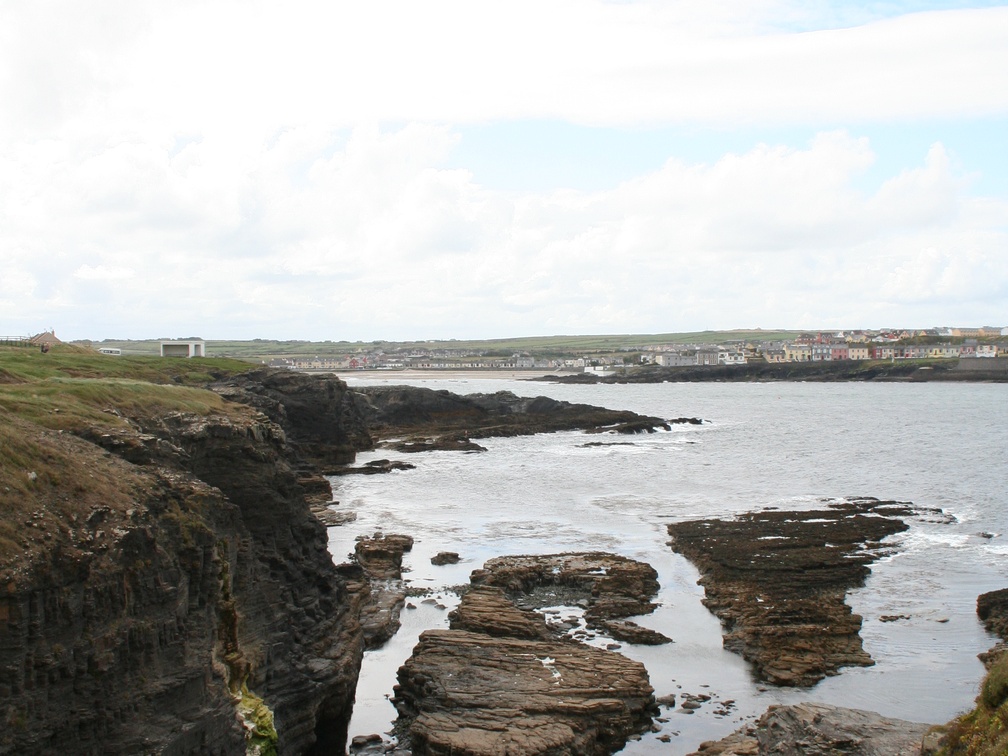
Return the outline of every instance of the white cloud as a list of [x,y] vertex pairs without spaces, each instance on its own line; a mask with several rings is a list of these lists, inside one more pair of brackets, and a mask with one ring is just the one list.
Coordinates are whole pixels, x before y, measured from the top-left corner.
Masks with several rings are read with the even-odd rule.
[[120,267],[114,267],[101,264],[96,266],[85,264],[79,267],[73,274],[73,277],[88,281],[119,281],[129,279],[134,277],[135,273],[132,269]]
[[[818,128],[823,124],[1008,112],[1008,7],[883,17],[787,2],[670,3],[551,0],[503,2],[215,2],[8,3],[0,6],[0,250],[4,258],[0,311],[13,322],[50,322],[60,312],[79,337],[185,335],[337,338],[509,335],[563,331],[655,331],[742,325],[854,326],[895,322],[996,322],[1006,309],[1006,198],[976,198],[952,154],[938,141],[914,166],[868,185],[878,159],[859,129]],[[502,193],[477,184],[468,170],[443,168],[459,139],[458,124],[533,117],[599,124],[816,124],[819,132],[809,144],[758,144],[706,164],[686,162],[671,145],[664,166],[598,192]]]
[[[367,120],[473,122],[504,118],[554,118],[597,124],[692,122],[712,124],[779,123],[1004,113],[1008,107],[1004,73],[1008,68],[1008,8],[931,12],[873,20],[842,28],[822,28],[811,18],[803,23],[813,31],[793,33],[780,20],[807,18],[807,6],[799,3],[611,3],[600,0],[511,0],[504,2],[377,0],[368,3],[270,2],[241,3],[220,0],[204,3],[5,4],[0,14],[5,112],[0,118],[9,134],[62,133],[142,135],[146,142],[190,130],[226,141],[215,148],[240,155],[280,127],[308,123],[350,127]],[[825,6],[822,22],[843,21]]]

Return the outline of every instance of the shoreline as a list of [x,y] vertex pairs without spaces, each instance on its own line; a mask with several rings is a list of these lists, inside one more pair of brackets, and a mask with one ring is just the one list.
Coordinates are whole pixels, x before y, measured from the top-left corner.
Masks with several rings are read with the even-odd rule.
[[468,370],[460,369],[399,369],[395,370],[356,370],[344,371],[336,370],[298,371],[314,375],[327,374],[333,375],[347,382],[358,380],[383,380],[393,383],[402,380],[416,381],[421,380],[533,380],[562,378],[580,374],[575,372],[563,371],[521,370],[473,369]]

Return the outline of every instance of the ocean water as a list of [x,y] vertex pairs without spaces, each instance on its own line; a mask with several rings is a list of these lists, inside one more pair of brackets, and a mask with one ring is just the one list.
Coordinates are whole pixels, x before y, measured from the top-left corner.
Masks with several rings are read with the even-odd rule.
[[[505,554],[605,550],[646,561],[660,573],[659,610],[636,621],[673,637],[674,643],[653,648],[623,644],[621,652],[646,664],[656,695],[705,693],[713,698],[692,715],[677,707],[662,713],[661,731],[628,744],[623,754],[689,753],[702,741],[723,736],[763,713],[770,704],[811,700],[864,709],[915,721],[941,723],[972,707],[984,669],[975,656],[995,643],[975,618],[976,595],[1008,586],[1008,386],[984,384],[722,383],[568,386],[527,381],[482,379],[402,381],[348,378],[349,385],[408,383],[464,393],[506,390],[668,417],[702,417],[703,425],[675,425],[671,431],[631,437],[566,432],[528,437],[479,440],[489,451],[477,455],[442,452],[405,456],[383,449],[359,455],[358,461],[403,458],[418,468],[382,475],[333,478],[336,507],[357,513],[357,521],[328,530],[334,561],[345,561],[357,536],[377,532],[412,534],[416,544],[405,560],[409,585],[432,592],[402,612],[403,628],[385,647],[366,654],[349,735],[387,733],[396,714],[389,700],[398,667],[407,659],[422,629],[447,626],[447,613],[458,600],[451,590],[489,558]],[[849,592],[848,601],[864,619],[861,636],[875,666],[845,669],[808,690],[775,689],[755,682],[745,661],[722,648],[720,624],[702,605],[697,570],[668,547],[667,523],[686,519],[724,517],[765,507],[804,509],[853,495],[907,501],[955,516],[953,524],[926,517],[910,520],[910,530],[893,538],[894,554],[875,563],[865,586]],[[460,552],[460,565],[432,567],[430,557],[443,550]],[[905,615],[910,618],[882,623],[883,615]],[[611,441],[615,445],[584,447],[588,441]]]

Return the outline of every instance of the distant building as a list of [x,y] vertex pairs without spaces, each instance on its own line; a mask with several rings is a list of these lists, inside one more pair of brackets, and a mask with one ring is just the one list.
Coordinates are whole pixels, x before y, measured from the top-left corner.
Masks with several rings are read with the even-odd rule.
[[206,357],[205,341],[201,340],[164,340],[160,342],[160,353],[162,357],[181,357],[185,358],[200,357]]
[[64,343],[55,336],[54,330],[48,330],[33,336],[29,339],[30,343],[48,348],[54,345]]
[[687,351],[678,351],[676,352],[663,352],[656,355],[655,361],[658,365],[666,367],[679,367],[697,365],[697,360],[696,353]]

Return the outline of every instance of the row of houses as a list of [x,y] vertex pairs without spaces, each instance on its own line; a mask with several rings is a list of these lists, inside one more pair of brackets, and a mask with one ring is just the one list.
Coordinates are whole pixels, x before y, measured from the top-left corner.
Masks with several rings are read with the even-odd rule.
[[277,358],[270,361],[270,366],[299,370],[361,370],[370,369],[389,370],[412,369],[434,370],[525,369],[558,367],[553,361],[540,363],[528,354],[515,354],[509,358],[499,359],[463,357],[457,356],[453,359],[438,358],[427,355],[412,357],[395,357],[379,354],[375,355],[352,355],[328,357],[301,357]]
[[668,367],[744,365],[751,360],[763,360],[773,363],[854,360],[951,359],[968,358],[993,358],[999,356],[999,346],[995,343],[980,344],[968,339],[962,344],[905,344],[853,342],[817,337],[789,343],[707,346],[692,348],[669,349],[643,355],[641,361]]
[[703,366],[736,365],[743,365],[747,363],[748,358],[745,352],[738,349],[718,347],[701,347],[694,349],[676,350],[655,354],[651,360],[645,354],[644,361],[652,361],[656,364],[667,367]]
[[847,343],[802,343],[786,344],[780,348],[764,350],[763,357],[768,362],[792,362],[854,360],[948,359],[971,358],[993,358],[999,356],[998,344],[979,344],[975,342],[960,344],[943,343],[939,344],[875,344],[871,345]]

